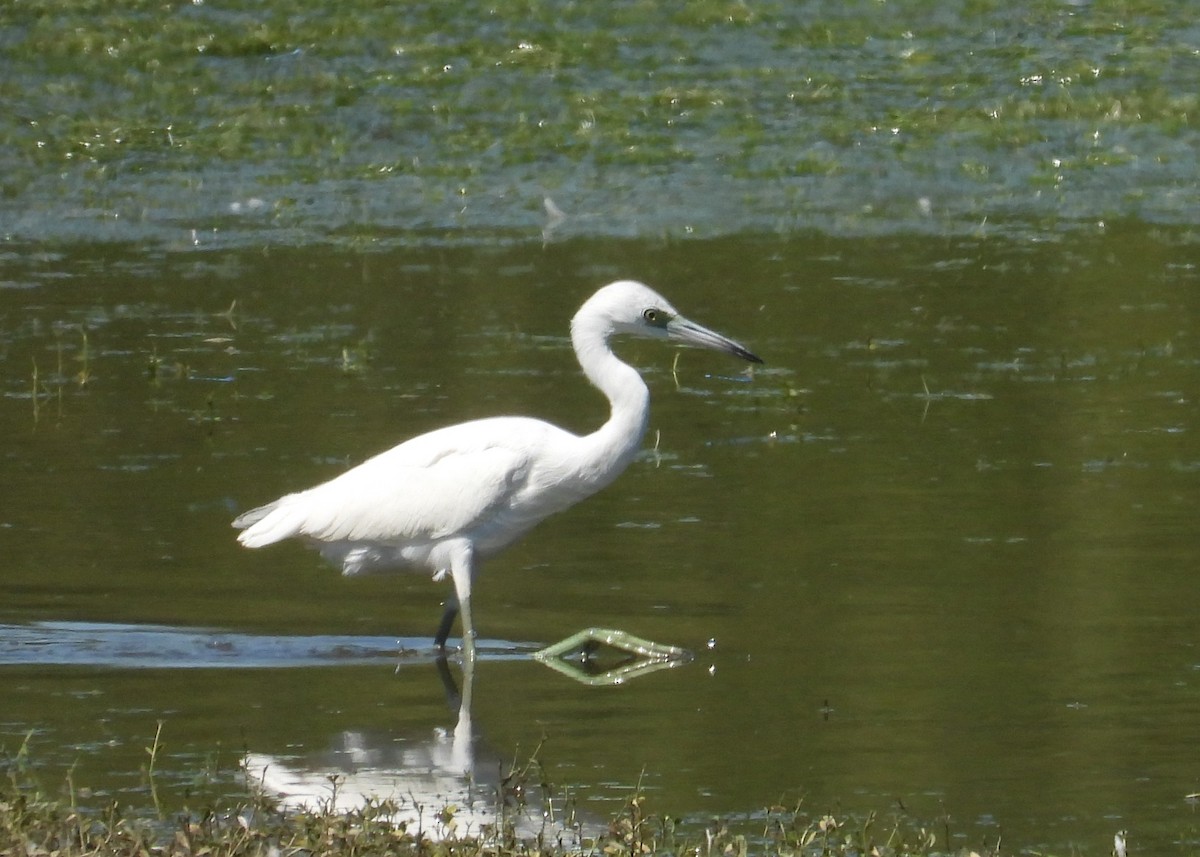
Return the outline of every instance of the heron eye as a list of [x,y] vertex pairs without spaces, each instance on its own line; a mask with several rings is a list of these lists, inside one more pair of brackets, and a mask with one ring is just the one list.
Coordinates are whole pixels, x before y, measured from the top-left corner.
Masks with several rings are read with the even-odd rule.
[[643,311],[642,315],[645,322],[649,324],[658,326],[664,323],[668,320],[666,314],[654,308],[648,308]]

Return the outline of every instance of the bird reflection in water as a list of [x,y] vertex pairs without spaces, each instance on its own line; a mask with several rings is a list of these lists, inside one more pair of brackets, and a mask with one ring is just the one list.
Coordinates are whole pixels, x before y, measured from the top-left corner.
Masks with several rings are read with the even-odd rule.
[[526,783],[521,771],[481,742],[472,722],[473,670],[464,670],[462,690],[457,688],[444,655],[436,663],[449,706],[458,715],[453,729],[437,726],[400,734],[347,730],[336,735],[326,750],[304,755],[247,754],[243,764],[253,785],[279,801],[284,809],[341,814],[357,812],[370,805],[386,808],[383,820],[404,826],[414,837],[438,840],[467,836],[484,838],[509,830],[519,836],[546,836],[566,846],[578,847],[586,827],[574,813],[564,813],[553,797]]

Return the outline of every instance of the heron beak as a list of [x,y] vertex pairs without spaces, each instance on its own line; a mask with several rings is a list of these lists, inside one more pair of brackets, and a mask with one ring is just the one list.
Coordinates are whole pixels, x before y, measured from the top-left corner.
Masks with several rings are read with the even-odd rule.
[[711,330],[681,317],[676,316],[666,326],[668,338],[678,342],[724,352],[753,363],[763,363],[763,360],[751,352],[741,344]]

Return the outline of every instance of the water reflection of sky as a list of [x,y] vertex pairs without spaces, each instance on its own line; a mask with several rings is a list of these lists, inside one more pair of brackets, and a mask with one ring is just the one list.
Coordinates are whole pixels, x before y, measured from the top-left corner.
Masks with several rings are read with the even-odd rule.
[[[384,637],[371,638],[336,635],[289,637],[244,634],[210,629],[188,629],[146,625],[130,625],[78,622],[39,622],[30,624],[0,624],[0,665],[88,666],[121,669],[247,669],[301,667],[344,664],[431,662],[435,656],[429,639]],[[484,640],[480,644],[486,657],[499,660],[527,656],[537,646]]]

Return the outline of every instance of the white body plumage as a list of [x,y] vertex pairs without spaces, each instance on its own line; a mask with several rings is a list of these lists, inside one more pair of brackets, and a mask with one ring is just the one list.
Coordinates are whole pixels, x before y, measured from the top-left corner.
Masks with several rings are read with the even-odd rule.
[[600,466],[584,450],[588,440],[541,421],[522,417],[497,417],[451,426],[413,438],[312,489],[288,495],[239,517],[239,524],[248,526],[239,536],[241,544],[255,549],[296,535],[316,543],[324,557],[341,565],[345,575],[405,566],[427,567],[440,574],[450,569],[449,560],[438,549],[459,538],[468,541],[479,560],[495,555],[550,515],[574,505],[612,482],[635,455],[643,431],[632,434],[630,443]]

